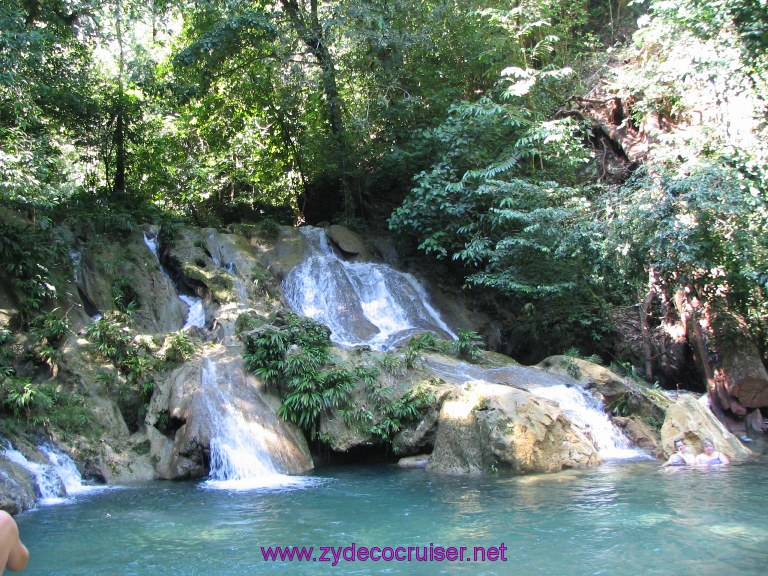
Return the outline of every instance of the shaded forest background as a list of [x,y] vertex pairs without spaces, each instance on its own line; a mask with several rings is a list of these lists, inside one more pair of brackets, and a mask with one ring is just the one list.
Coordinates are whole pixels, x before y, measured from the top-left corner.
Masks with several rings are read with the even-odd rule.
[[[488,345],[528,363],[562,351],[614,361],[665,387],[717,387],[718,372],[731,349],[746,350],[753,371],[763,370],[768,348],[768,142],[765,135],[768,88],[768,10],[760,0],[518,0],[297,0],[263,1],[7,0],[0,7],[0,280],[19,314],[2,330],[1,343],[48,320],[56,304],[56,279],[71,269],[61,225],[82,234],[119,234],[140,223],[185,221],[205,227],[268,219],[283,224],[338,222],[363,232],[388,230],[397,235],[403,257],[429,262],[501,321],[484,336]],[[741,402],[725,393],[723,409],[741,415]]]

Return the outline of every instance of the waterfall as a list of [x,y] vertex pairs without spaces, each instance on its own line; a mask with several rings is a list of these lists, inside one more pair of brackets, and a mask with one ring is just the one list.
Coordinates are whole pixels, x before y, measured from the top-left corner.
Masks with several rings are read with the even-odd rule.
[[613,424],[608,416],[604,411],[602,403],[585,389],[575,384],[571,385],[558,384],[533,388],[529,391],[539,397],[555,401],[560,407],[574,426],[583,432],[591,439],[603,459],[620,459],[649,458],[648,454],[634,447],[629,439]]
[[339,258],[330,245],[324,230],[312,227],[302,227],[302,231],[311,250],[310,256],[288,273],[283,283],[284,294],[290,305],[297,312],[327,325],[332,331],[331,339],[340,346],[367,345],[379,350],[391,349],[418,331],[432,331],[443,337],[456,338],[456,334],[449,328],[431,304],[425,289],[412,275],[400,272],[385,264],[348,262]]
[[[180,294],[179,295],[180,300],[186,304],[188,308],[187,318],[181,330],[185,330],[194,327],[205,327],[205,315],[202,298]],[[170,277],[165,269],[160,262],[158,245],[157,242],[157,237],[150,237],[144,232],[143,237],[145,243],[157,260],[160,265],[161,270],[169,279]]]
[[603,459],[629,459],[649,457],[645,452],[634,447],[631,442],[620,429],[615,426],[605,412],[601,401],[569,377],[551,373],[535,368],[512,364],[503,367],[489,368],[462,362],[447,362],[432,357],[425,360],[425,366],[448,381],[458,383],[474,380],[479,380],[496,384],[509,385],[526,390],[536,396],[556,402],[572,424],[590,438]]
[[46,505],[62,503],[67,501],[67,497],[86,492],[103,489],[106,487],[88,485],[84,484],[81,476],[74,462],[71,458],[50,444],[42,444],[38,448],[45,456],[48,461],[47,463],[29,461],[25,455],[8,444],[2,453],[7,459],[32,473],[40,496],[39,503]]
[[49,444],[42,444],[38,447],[44,454],[54,468],[64,486],[66,493],[71,496],[78,494],[99,490],[103,490],[107,486],[100,486],[85,484],[83,479],[74,461],[67,455],[54,446]]
[[280,444],[274,433],[261,426],[257,418],[242,407],[241,399],[234,393],[231,376],[219,377],[216,364],[207,356],[204,360],[201,376],[202,399],[209,419],[210,438],[209,443],[210,452],[209,479],[204,485],[211,488],[240,489],[268,488],[306,485],[310,480],[305,477],[290,476],[282,473],[270,456],[270,444]]

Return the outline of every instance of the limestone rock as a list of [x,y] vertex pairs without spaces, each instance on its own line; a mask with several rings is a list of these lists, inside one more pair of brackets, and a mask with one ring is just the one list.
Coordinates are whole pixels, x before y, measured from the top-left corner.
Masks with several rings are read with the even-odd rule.
[[674,439],[683,438],[686,444],[693,447],[690,453],[702,453],[701,441],[706,438],[710,438],[713,442],[715,449],[724,453],[733,461],[743,461],[748,459],[752,453],[748,448],[744,447],[738,439],[726,429],[724,425],[716,418],[709,408],[707,398],[703,397],[701,401],[691,394],[683,394],[668,409],[661,431],[661,445],[666,458],[674,452]]
[[340,225],[332,225],[327,228],[326,233],[330,241],[335,245],[348,257],[352,257],[358,261],[368,261],[372,259],[372,255],[359,236],[344,226]]
[[435,390],[435,401],[415,428],[411,429],[406,429],[397,434],[393,440],[392,445],[393,450],[399,454],[417,454],[421,451],[433,448],[436,440],[439,418],[442,405],[445,399],[449,396],[453,389],[452,385],[446,385]]
[[158,261],[145,244],[141,232],[138,228],[124,240],[107,241],[101,237],[87,242],[80,247],[75,271],[77,287],[85,303],[101,312],[116,308],[115,297],[119,289],[127,290],[137,297],[139,308],[133,315],[134,325],[139,329],[154,333],[176,331],[183,325],[185,307],[179,299],[173,283],[162,271]]
[[[240,347],[233,346],[208,352],[204,358],[195,358],[171,373],[163,382],[159,383],[151,402],[147,417],[147,429],[153,459],[157,462],[157,471],[162,479],[198,478],[207,474],[212,440],[221,431],[220,414],[235,410],[240,422],[247,429],[242,434],[257,434],[279,472],[291,474],[305,472],[313,467],[306,441],[298,429],[278,418],[263,395],[258,380],[245,371]],[[226,387],[226,397],[217,391],[210,378],[215,378],[219,384]]]
[[435,447],[427,469],[450,473],[475,473],[506,468],[516,472],[555,472],[563,469],[596,465],[601,461],[595,447],[581,432],[574,428],[556,404],[534,396],[524,390],[478,381],[465,383],[442,404]]
[[611,419],[613,423],[623,430],[626,436],[637,446],[655,452],[657,451],[661,440],[658,432],[639,417],[634,415],[626,417],[615,417]]
[[14,515],[33,507],[37,498],[37,491],[34,478],[30,472],[0,455],[0,509]]
[[87,398],[87,405],[93,430],[99,432],[97,440],[87,435],[68,438],[58,444],[66,444],[68,453],[77,463],[85,478],[113,484],[151,480],[157,477],[148,452],[140,447],[148,440],[140,434],[132,433],[121,411],[121,395],[115,394],[103,380],[105,374],[114,376],[118,385],[125,385],[112,364],[94,353],[91,343],[75,334],[64,342],[60,349],[61,355],[58,374],[56,380],[59,386],[76,392]]
[[[265,246],[260,243],[256,243],[259,259],[280,282],[288,272],[302,261],[308,248],[306,240],[296,227],[281,227],[277,238],[273,245]],[[253,238],[250,245],[254,245]]]
[[261,315],[268,315],[280,299],[279,284],[272,272],[268,270],[260,244],[254,244],[244,236],[222,232],[215,229],[182,228],[176,234],[171,245],[164,251],[163,260],[178,278],[179,284],[203,299],[206,312],[206,323],[220,340],[230,339],[234,332],[234,325],[238,315],[249,308]]

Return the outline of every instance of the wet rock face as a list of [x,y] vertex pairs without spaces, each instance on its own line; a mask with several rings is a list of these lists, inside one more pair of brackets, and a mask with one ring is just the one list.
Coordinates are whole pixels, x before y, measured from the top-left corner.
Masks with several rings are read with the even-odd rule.
[[731,461],[745,461],[752,455],[752,451],[745,447],[714,415],[708,405],[706,397],[699,399],[691,394],[684,394],[679,397],[676,402],[669,407],[661,430],[661,445],[666,458],[674,452],[674,439],[683,438],[686,444],[691,447],[689,453],[696,454],[703,451],[701,444],[702,440],[708,438],[712,440],[716,450],[720,451],[727,455]]
[[37,498],[37,492],[34,478],[30,472],[0,456],[0,509],[14,515],[33,507]]
[[427,469],[449,473],[477,473],[497,469],[507,469],[517,472],[552,472],[564,469],[596,465],[601,460],[591,441],[573,427],[556,404],[534,396],[524,390],[482,382],[468,382],[459,388],[442,404],[435,446]]
[[158,261],[145,244],[141,232],[138,228],[125,239],[109,240],[102,238],[94,239],[81,246],[75,267],[78,290],[83,300],[101,312],[116,308],[116,299],[137,299],[139,306],[133,317],[136,328],[154,333],[176,331],[182,326],[185,311],[171,280],[161,271]]
[[[209,473],[212,441],[226,433],[226,425],[219,420],[220,414],[231,413],[237,420],[243,436],[253,435],[257,438],[278,472],[296,474],[312,469],[313,465],[305,439],[298,429],[278,418],[262,392],[259,381],[245,371],[240,347],[232,346],[225,349],[218,349],[186,363],[176,370],[156,389],[147,415],[147,427],[151,445],[151,451],[159,476],[164,479],[183,479],[204,477]],[[162,418],[177,424],[170,431],[158,421]],[[217,389],[213,389],[212,377],[216,379]]]

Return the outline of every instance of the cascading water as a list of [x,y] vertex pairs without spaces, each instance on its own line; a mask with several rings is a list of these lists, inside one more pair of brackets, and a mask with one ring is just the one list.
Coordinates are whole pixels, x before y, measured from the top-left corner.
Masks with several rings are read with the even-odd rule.
[[208,413],[211,435],[209,441],[210,455],[208,487],[230,489],[249,489],[306,485],[310,480],[305,477],[291,476],[281,473],[271,457],[267,440],[272,433],[261,426],[256,418],[241,408],[239,400],[233,392],[231,378],[219,376],[216,365],[210,358],[205,357],[201,374],[202,400]]
[[[184,330],[194,327],[205,327],[205,314],[202,299],[179,293],[180,300],[185,303],[188,307],[187,319],[181,329]],[[157,237],[150,237],[145,233],[143,234],[144,242],[160,264],[159,252],[157,241]],[[164,267],[160,263],[161,271],[168,277],[170,277]]]
[[67,455],[55,447],[49,444],[42,444],[38,447],[44,454],[54,468],[64,486],[67,495],[71,496],[83,493],[91,492],[108,488],[104,486],[85,484],[83,479],[74,461]]
[[[327,325],[332,331],[332,340],[343,346],[366,344],[375,349],[385,350],[403,341],[417,330],[428,330],[455,338],[454,334],[430,305],[425,290],[413,277],[381,264],[347,262],[338,257],[329,243],[324,230],[306,226],[302,230],[310,247],[310,256],[286,276],[283,285],[286,298],[294,310]],[[475,379],[523,387],[535,395],[555,401],[574,424],[592,439],[601,456],[607,459],[648,457],[645,453],[635,449],[621,431],[612,424],[598,400],[575,383],[533,368],[514,366],[487,369],[463,363],[450,366],[428,361],[426,365],[437,373],[459,382]]]
[[554,401],[558,404],[574,426],[586,434],[595,445],[601,457],[605,459],[618,459],[651,458],[646,453],[632,446],[631,441],[611,421],[603,409],[602,403],[583,388],[577,385],[566,385],[558,384],[533,388],[529,391],[537,396]]
[[620,429],[615,426],[604,411],[602,403],[587,390],[568,377],[551,373],[535,368],[511,364],[507,366],[495,368],[487,368],[472,364],[443,362],[435,358],[428,358],[425,362],[425,366],[448,381],[461,383],[472,380],[480,380],[496,384],[509,385],[524,389],[537,396],[556,402],[574,426],[590,438],[603,459],[624,459],[649,458],[648,454],[632,446],[631,442]]
[[368,345],[375,349],[386,350],[402,342],[417,331],[432,331],[443,337],[457,338],[430,303],[424,287],[411,275],[400,272],[385,264],[347,262],[338,257],[329,243],[324,229],[303,226],[302,231],[312,252],[304,262],[290,271],[283,282],[284,295],[293,309],[326,325],[331,329],[333,341],[341,346]]
[[8,444],[2,453],[7,459],[32,473],[40,496],[39,503],[46,505],[62,503],[66,501],[68,496],[73,496],[80,493],[103,489],[103,486],[93,486],[84,484],[81,476],[74,462],[68,456],[49,444],[42,444],[37,448],[47,457],[48,463],[29,461],[25,455]]

